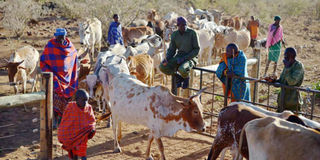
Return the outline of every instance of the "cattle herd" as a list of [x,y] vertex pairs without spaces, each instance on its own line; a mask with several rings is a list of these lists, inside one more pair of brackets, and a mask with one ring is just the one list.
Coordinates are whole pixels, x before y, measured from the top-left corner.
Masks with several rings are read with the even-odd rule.
[[[162,18],[153,10],[148,15],[148,21],[153,23],[153,28],[148,27],[146,20],[137,20],[132,23],[132,27],[123,27],[123,36],[125,47],[118,44],[110,46],[107,51],[100,52],[102,37],[101,23],[97,18],[87,19],[79,24],[80,41],[82,48],[78,50],[78,63],[79,80],[89,92],[90,98],[96,100],[100,111],[105,112],[107,107],[111,112],[114,138],[114,152],[122,152],[119,143],[121,136],[121,122],[144,125],[150,129],[150,133],[146,155],[146,159],[153,159],[150,153],[150,148],[154,138],[161,154],[161,159],[165,160],[164,148],[161,137],[166,136],[171,137],[179,130],[203,132],[206,128],[202,113],[202,106],[199,97],[203,90],[188,98],[184,98],[173,95],[167,87],[161,85],[153,86],[155,74],[160,74],[162,84],[166,84],[167,77],[159,72],[158,66],[164,58],[170,35],[176,28],[177,13],[171,12]],[[241,159],[267,160],[286,159],[294,160],[309,159],[320,159],[320,124],[300,115],[296,115],[289,111],[279,113],[271,112],[247,103],[235,102],[221,110],[218,117],[217,133],[208,156],[209,160],[218,158],[221,152],[222,160],[226,149],[231,149],[233,157]],[[204,11],[199,9],[188,8],[188,26],[195,29],[199,37],[200,42],[199,65],[210,65],[216,57],[213,51],[222,49],[230,42],[238,44],[240,49],[244,50],[248,48],[250,41],[250,34],[242,25],[241,17],[234,17],[222,20],[221,13],[215,10]],[[15,93],[19,91],[16,86],[20,81],[23,85],[23,90],[25,94],[27,81],[32,82],[32,91],[36,88],[39,54],[37,50],[29,45],[17,50],[7,62],[9,81],[14,85]],[[95,56],[96,46],[98,46],[97,56]],[[258,40],[256,47],[261,47]]]

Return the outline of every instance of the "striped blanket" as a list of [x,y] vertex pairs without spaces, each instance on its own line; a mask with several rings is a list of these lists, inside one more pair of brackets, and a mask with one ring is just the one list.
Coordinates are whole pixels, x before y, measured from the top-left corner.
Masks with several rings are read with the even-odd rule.
[[78,87],[77,62],[77,52],[73,44],[67,39],[65,45],[58,44],[55,39],[51,39],[46,46],[40,58],[40,67],[43,72],[53,72],[53,82],[54,92],[60,96],[66,98],[70,98],[74,94]]
[[[77,105],[76,102],[69,102],[65,110],[60,124],[58,130],[58,138],[59,142],[63,144],[62,148],[68,151],[68,152],[72,151],[74,155],[75,154],[79,156],[85,156],[86,152],[86,148],[88,139],[88,136],[92,130],[95,130],[95,120],[94,113],[90,104],[84,107],[84,109],[80,109]],[[83,154],[78,154],[76,153],[81,153]]]

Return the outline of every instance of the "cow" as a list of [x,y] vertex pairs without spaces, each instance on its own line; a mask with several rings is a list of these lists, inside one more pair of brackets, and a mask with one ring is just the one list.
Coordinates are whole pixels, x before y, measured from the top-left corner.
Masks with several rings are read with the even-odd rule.
[[96,18],[91,18],[93,19],[87,19],[79,24],[79,30],[80,40],[80,44],[83,45],[89,49],[90,53],[91,66],[93,64],[94,58],[95,45],[98,45],[98,51],[99,53],[101,48],[102,30],[101,25],[101,21]]
[[215,41],[214,40],[214,34],[211,30],[207,30],[203,29],[204,30],[196,30],[197,35],[198,33],[200,49],[199,54],[199,61],[201,65],[207,65],[212,64],[212,50],[214,46]]
[[124,55],[126,58],[130,56],[133,56],[138,54],[147,53],[152,56],[155,52],[161,48],[162,44],[162,40],[160,36],[158,35],[149,35],[142,40],[142,42],[134,47],[130,46],[128,46]]
[[215,35],[215,48],[217,49],[221,49],[226,47],[229,43],[233,43],[237,44],[240,50],[245,50],[249,47],[250,41],[250,35],[249,31],[245,30],[243,30],[237,31],[232,28],[226,28],[221,31],[223,32],[217,33]]
[[152,28],[151,28],[147,26],[141,26],[137,27],[122,27],[122,31],[124,43],[125,46],[128,46],[128,44],[133,43],[134,43],[134,39],[138,39],[143,36],[146,35],[153,35],[153,31]]
[[224,17],[221,24],[224,26],[226,26],[234,28],[236,30],[240,30],[242,27],[242,22],[243,24],[242,19],[242,18],[238,16],[234,16],[236,17]]
[[184,130],[189,132],[193,130],[201,131],[201,132],[205,130],[205,124],[202,113],[202,106],[199,97],[201,92],[189,98],[183,98],[173,95],[167,87],[161,86],[148,87],[148,86],[129,74],[121,73],[114,77],[111,81],[109,89],[112,116],[113,122],[114,144],[114,152],[121,152],[119,141],[121,138],[121,122],[125,122],[131,124],[136,124],[143,125],[149,128],[150,132],[146,154],[147,159],[153,159],[150,153],[151,144],[155,138],[161,154],[161,159],[165,160],[164,148],[162,142],[161,137],[166,136],[172,137],[178,130]]
[[264,117],[266,118],[257,119],[250,121],[242,128],[240,144],[239,148],[241,148],[242,139],[246,137],[247,142],[249,151],[249,155],[250,159],[265,160],[276,160],[280,159],[285,160],[319,159],[320,155],[320,132],[316,130],[308,128],[304,126],[281,119],[274,117]]
[[175,27],[177,23],[178,14],[174,12],[170,12],[166,14],[163,18],[163,20],[165,24],[166,28],[173,27]]
[[[227,107],[221,110],[218,117],[218,129],[217,134],[208,157],[208,160],[216,159],[220,153],[223,148],[230,147],[234,150],[234,158],[238,151],[236,149],[239,143],[239,137],[241,132],[240,130],[244,127],[245,123],[253,119],[260,118],[268,116],[278,117],[283,119],[287,119],[295,113],[289,111],[285,111],[281,113],[272,112],[248,103],[242,102],[233,102]],[[313,128],[320,128],[320,124],[314,121],[308,119],[300,115],[298,117],[307,125]],[[248,154],[247,149],[246,151],[244,146],[242,149],[243,153],[247,156]],[[239,118],[232,117],[234,116]],[[246,147],[246,143],[245,144]]]
[[220,24],[221,18],[223,14],[223,12],[218,10],[212,9],[211,10],[207,10],[213,15],[214,19],[214,21],[216,24]]
[[[280,117],[286,119],[293,113],[289,111],[285,111],[281,113],[276,113],[264,110],[264,109],[259,109],[259,107],[255,107],[260,111],[255,110],[253,106],[251,109],[252,105],[244,105],[247,103],[231,103],[230,105],[222,109],[219,114],[218,119],[218,127],[216,137],[212,145],[212,147],[208,156],[208,160],[215,160],[219,155],[222,150],[227,147],[238,148],[241,130],[246,123],[254,119],[266,117],[267,115]],[[241,150],[241,154],[248,160],[248,150],[246,145],[246,141],[244,141],[244,144]],[[266,112],[260,112],[264,111]]]
[[147,26],[148,22],[147,21],[142,19],[137,19],[139,20],[134,20],[130,25],[130,27],[146,26]]
[[127,59],[128,69],[129,67],[130,74],[136,76],[137,79],[150,86],[152,86],[154,81],[154,69],[153,60],[150,55],[146,54],[140,54],[133,56],[129,56]]
[[258,40],[254,40],[254,42],[253,45],[254,43],[253,48],[256,49],[266,49],[266,43],[267,39],[265,37],[264,39]]
[[32,82],[32,86],[31,91],[32,93],[35,89],[37,91],[36,83],[37,79],[38,68],[37,68],[39,61],[39,53],[34,47],[30,46],[25,46],[15,51],[10,57],[10,58],[4,66],[1,67],[6,67],[8,70],[8,76],[10,84],[14,86],[14,91],[16,95],[19,91],[17,85],[17,84],[22,83],[22,93],[26,93],[26,89],[27,81],[31,81]]

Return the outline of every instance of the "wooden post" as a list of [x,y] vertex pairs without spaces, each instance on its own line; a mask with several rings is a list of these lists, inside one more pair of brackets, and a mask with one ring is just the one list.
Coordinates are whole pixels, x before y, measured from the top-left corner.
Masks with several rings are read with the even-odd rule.
[[[259,79],[260,75],[260,63],[261,65],[260,58],[260,49],[253,49],[253,52],[254,56],[257,60],[258,61],[254,64],[253,64],[251,73],[250,77],[256,78]],[[251,83],[250,87],[251,97],[252,101],[256,103],[258,101],[259,97],[258,90],[259,92],[259,87],[257,82],[253,83]]]
[[46,94],[46,99],[41,101],[40,110],[40,159],[43,160],[49,160],[53,159],[52,144],[52,124],[53,108],[52,104],[53,100],[53,95],[52,97],[53,91],[53,77],[51,72],[46,72],[42,73],[42,89],[45,90]]

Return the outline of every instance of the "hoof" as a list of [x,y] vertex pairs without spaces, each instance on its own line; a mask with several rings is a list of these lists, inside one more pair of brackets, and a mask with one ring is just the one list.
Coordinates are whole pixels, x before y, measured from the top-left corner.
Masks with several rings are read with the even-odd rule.
[[152,156],[151,156],[146,159],[147,160],[154,160]]
[[120,147],[115,149],[114,148],[114,153],[120,153],[121,152],[121,148]]

